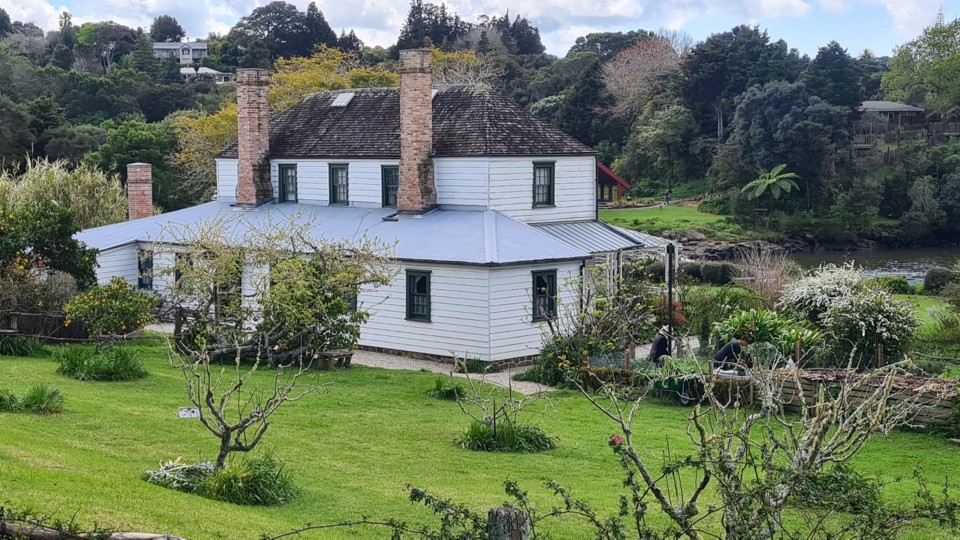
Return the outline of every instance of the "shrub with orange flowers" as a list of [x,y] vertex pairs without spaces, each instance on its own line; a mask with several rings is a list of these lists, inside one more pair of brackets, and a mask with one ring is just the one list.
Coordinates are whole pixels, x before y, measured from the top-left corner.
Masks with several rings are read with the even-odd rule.
[[86,327],[92,337],[100,341],[111,336],[127,334],[148,324],[152,318],[151,314],[156,306],[156,298],[140,291],[121,277],[113,277],[109,283],[95,286],[76,296],[63,307],[67,317],[66,323],[80,322]]

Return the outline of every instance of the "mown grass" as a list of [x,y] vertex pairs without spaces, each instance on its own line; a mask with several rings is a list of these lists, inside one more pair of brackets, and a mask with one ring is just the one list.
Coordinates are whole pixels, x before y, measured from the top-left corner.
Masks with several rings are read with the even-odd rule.
[[[419,486],[482,511],[506,501],[502,486],[505,479],[515,479],[543,509],[558,503],[543,486],[545,480],[555,480],[607,514],[615,510],[623,476],[607,443],[615,428],[578,395],[567,390],[552,394],[556,411],[545,417],[533,417],[558,444],[555,450],[534,454],[476,453],[458,448],[454,440],[469,423],[453,402],[431,399],[425,391],[434,385],[435,373],[388,371],[357,366],[342,372],[322,372],[320,381],[333,383],[325,393],[312,395],[279,411],[262,444],[285,461],[301,493],[291,502],[277,507],[241,507],[159,487],[141,480],[142,471],[179,456],[186,462],[210,459],[215,455],[215,441],[195,419],[178,419],[177,407],[188,405],[180,372],[169,367],[161,347],[135,344],[151,375],[134,382],[81,382],[56,374],[57,364],[51,358],[0,358],[0,379],[5,387],[20,394],[39,381],[58,385],[66,398],[66,411],[51,417],[0,413],[0,506],[37,511],[88,526],[96,524],[128,530],[167,532],[194,539],[254,539],[265,533],[280,533],[308,523],[331,523],[367,516],[374,518],[396,517],[413,524],[434,522],[427,511],[409,504],[404,485]],[[932,483],[954,475],[960,448],[936,437],[914,433],[895,433],[886,439],[876,438],[853,464],[862,473],[890,478],[921,466]],[[660,463],[668,444],[674,456],[691,449],[685,430],[689,409],[657,402],[646,405],[635,422],[636,449],[653,463]],[[387,538],[384,529],[336,529],[304,538]],[[571,520],[546,524],[556,539],[590,537],[587,527]],[[951,538],[950,532],[929,524],[908,534],[908,538]],[[915,485],[907,483],[886,487],[888,501],[902,500],[914,494]],[[263,370],[252,379],[258,385],[270,384],[272,375]],[[701,505],[704,509],[719,502],[711,491]],[[651,521],[664,524],[661,515]]]
[[746,230],[731,221],[728,217],[700,212],[695,205],[678,204],[677,205],[650,207],[644,208],[606,209],[600,210],[599,216],[602,221],[619,226],[637,230],[643,230],[655,235],[661,234],[665,231],[682,231],[693,230],[701,233],[712,239],[722,241],[737,241],[746,239],[775,238],[775,232]]

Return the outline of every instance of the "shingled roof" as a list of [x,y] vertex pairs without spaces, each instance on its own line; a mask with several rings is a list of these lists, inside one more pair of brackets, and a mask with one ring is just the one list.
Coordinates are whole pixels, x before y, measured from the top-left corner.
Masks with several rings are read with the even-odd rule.
[[[324,92],[313,94],[276,116],[270,123],[270,158],[400,158],[400,101],[398,88],[371,88]],[[485,85],[455,85],[439,88],[433,100],[434,155],[438,157],[481,156],[545,156],[593,154],[592,150],[565,133],[543,122],[508,99]],[[346,91],[356,94],[345,107],[330,107],[335,98]],[[237,149],[235,145],[221,153],[219,157],[237,158]]]

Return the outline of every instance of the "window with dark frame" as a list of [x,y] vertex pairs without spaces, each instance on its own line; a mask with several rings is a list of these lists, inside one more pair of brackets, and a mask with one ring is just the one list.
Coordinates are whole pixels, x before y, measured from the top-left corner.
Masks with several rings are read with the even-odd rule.
[[556,269],[555,270],[539,271],[532,272],[533,292],[533,321],[542,321],[556,317],[557,275]]
[[150,250],[138,250],[138,289],[151,290],[153,287],[153,252]]
[[430,271],[421,271],[407,270],[406,275],[406,319],[410,320],[430,322],[431,318],[430,287]]
[[533,179],[533,206],[554,206],[555,178],[555,162],[534,162]]
[[294,164],[283,164],[278,166],[279,184],[279,198],[280,202],[298,202],[297,181],[297,166]]
[[381,166],[382,184],[382,207],[397,207],[397,195],[399,183],[399,166]]
[[329,168],[330,184],[330,195],[329,199],[331,205],[349,205],[349,193],[348,166],[345,164],[331,164]]

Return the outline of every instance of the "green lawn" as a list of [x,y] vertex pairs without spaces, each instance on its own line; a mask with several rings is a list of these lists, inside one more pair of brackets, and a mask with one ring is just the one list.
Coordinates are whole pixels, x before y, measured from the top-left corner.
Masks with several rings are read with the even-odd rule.
[[[322,373],[321,380],[333,383],[324,394],[313,395],[280,411],[262,444],[284,458],[303,492],[295,501],[281,507],[253,508],[221,503],[151,485],[139,479],[142,471],[179,456],[186,462],[213,458],[215,441],[196,420],[177,419],[177,407],[187,405],[180,371],[170,368],[160,347],[138,345],[151,375],[142,381],[123,383],[80,382],[57,375],[53,359],[0,357],[0,387],[21,393],[38,381],[59,385],[66,398],[66,412],[56,416],[0,413],[0,507],[28,508],[66,520],[74,515],[81,526],[97,524],[131,530],[171,533],[195,539],[256,539],[263,533],[280,533],[308,522],[328,523],[368,516],[375,518],[398,517],[412,523],[426,523],[429,514],[407,502],[406,484],[422,487],[482,510],[503,502],[502,481],[515,478],[544,509],[558,503],[541,484],[554,479],[605,513],[614,511],[621,488],[622,474],[606,441],[614,432],[613,426],[572,391],[554,393],[556,410],[541,420],[546,431],[558,438],[556,450],[536,455],[490,454],[462,451],[451,441],[467,423],[455,403],[429,399],[424,392],[433,385],[434,373],[387,371],[357,366],[340,373]],[[915,433],[893,433],[889,438],[873,440],[854,465],[863,472],[890,478],[922,465],[932,484],[955,474],[960,448],[939,438]],[[674,455],[691,449],[685,431],[688,409],[662,403],[649,403],[636,420],[638,450],[655,463],[663,456],[668,442]],[[320,538],[384,538],[386,530],[336,530],[307,537]],[[586,537],[587,530],[571,520],[549,526],[556,538]],[[909,483],[886,487],[888,501],[910,496],[916,488]],[[914,538],[951,538],[949,532],[930,525],[907,536]],[[271,382],[268,372],[254,377],[258,384]],[[718,502],[710,493],[701,507]]]
[[744,239],[772,237],[773,233],[761,233],[746,230],[722,216],[700,212],[695,206],[676,205],[642,208],[612,209],[601,209],[599,215],[602,221],[619,226],[637,230],[644,230],[652,234],[658,235],[665,231],[677,231],[694,230],[702,233],[711,239],[726,241],[735,241]]

